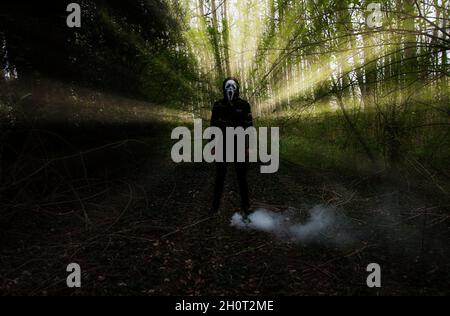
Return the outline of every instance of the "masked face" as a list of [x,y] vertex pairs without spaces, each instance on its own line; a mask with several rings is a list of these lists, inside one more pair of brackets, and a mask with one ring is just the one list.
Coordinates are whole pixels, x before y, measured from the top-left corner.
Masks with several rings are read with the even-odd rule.
[[238,84],[233,80],[230,80],[226,82],[225,87],[225,93],[228,100],[229,101],[235,100],[234,99],[238,89]]

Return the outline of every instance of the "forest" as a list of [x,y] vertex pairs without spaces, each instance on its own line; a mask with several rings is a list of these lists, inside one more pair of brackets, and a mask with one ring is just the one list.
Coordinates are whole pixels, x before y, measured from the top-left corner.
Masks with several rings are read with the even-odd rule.
[[[204,295],[450,295],[450,0],[79,0],[81,27],[67,26],[69,1],[44,1],[4,0],[0,3],[0,295]],[[221,216],[208,217],[214,188],[215,166],[206,163],[178,164],[170,160],[173,128],[192,125],[197,118],[209,125],[214,102],[222,97],[222,81],[229,76],[239,78],[241,97],[250,103],[255,127],[280,127],[280,170],[275,174],[260,174],[258,164],[252,164],[248,175],[252,209],[261,216],[269,214],[275,228],[238,229],[233,214],[238,211],[239,191],[232,171],[227,178]],[[73,262],[81,265],[82,287],[75,289],[66,286],[67,266]],[[366,283],[369,265],[375,263],[382,267],[382,287],[370,288]]]

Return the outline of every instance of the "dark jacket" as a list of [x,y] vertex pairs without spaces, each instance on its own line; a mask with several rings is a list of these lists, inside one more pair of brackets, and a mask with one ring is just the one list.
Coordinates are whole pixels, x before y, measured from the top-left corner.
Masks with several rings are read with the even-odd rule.
[[222,100],[215,102],[212,113],[211,126],[220,128],[225,136],[226,128],[229,127],[242,127],[245,129],[249,127],[253,126],[253,119],[250,104],[246,101],[240,98],[239,93],[239,86],[235,96],[235,97],[232,101],[228,101],[225,95],[225,84],[228,80],[233,79],[238,83],[237,79],[230,78],[225,80],[223,85],[224,97]]
[[[215,102],[212,113],[211,122],[211,127],[216,127],[220,128],[223,134],[223,151],[226,156],[227,149],[226,146],[227,141],[226,132],[226,127],[231,127],[235,128],[240,127],[246,129],[249,127],[253,126],[253,119],[250,104],[239,97],[239,90],[236,92],[234,100],[230,101],[226,98],[224,88],[224,99]],[[246,147],[249,148],[249,140],[247,137],[246,142]],[[235,141],[235,150],[236,156],[237,145],[236,138]],[[225,87],[225,82],[229,80],[228,78],[224,83]]]

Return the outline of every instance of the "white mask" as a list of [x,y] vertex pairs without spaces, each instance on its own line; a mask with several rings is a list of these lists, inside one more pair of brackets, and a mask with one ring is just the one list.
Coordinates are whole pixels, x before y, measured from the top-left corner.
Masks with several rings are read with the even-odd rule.
[[228,100],[229,101],[235,100],[234,99],[234,98],[238,89],[238,84],[233,80],[228,80],[225,84],[225,94]]

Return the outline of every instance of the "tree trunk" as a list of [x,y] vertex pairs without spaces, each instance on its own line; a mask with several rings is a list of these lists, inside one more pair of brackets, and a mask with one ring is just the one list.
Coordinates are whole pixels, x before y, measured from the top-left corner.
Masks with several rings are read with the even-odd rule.
[[229,52],[230,47],[229,46],[230,42],[229,33],[228,12],[228,1],[226,0],[222,0],[224,1],[223,6],[223,19],[222,23],[223,27],[223,46],[227,76],[231,76],[232,75],[231,71],[230,60],[230,50]]
[[224,77],[224,73],[221,53],[220,44],[220,37],[218,25],[217,11],[216,0],[211,0],[212,27],[210,27],[210,32],[212,39],[214,51],[217,73],[219,77],[219,79],[223,79]]

